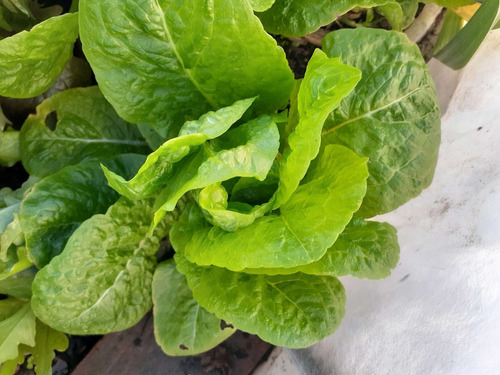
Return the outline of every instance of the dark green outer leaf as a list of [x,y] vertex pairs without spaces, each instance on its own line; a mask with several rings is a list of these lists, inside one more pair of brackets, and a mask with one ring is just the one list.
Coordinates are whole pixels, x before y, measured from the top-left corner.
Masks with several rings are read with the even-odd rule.
[[159,241],[168,233],[173,215],[162,225],[157,227],[151,238],[147,235],[152,218],[151,201],[130,201],[123,197],[103,215],[95,215],[80,226],[70,238],[62,254],[54,258],[49,265],[38,272],[32,287],[33,291],[32,306],[35,313],[40,320],[57,330],[72,334],[103,334],[128,328],[137,323],[151,307],[151,285],[156,262],[155,253],[159,246]]
[[41,94],[51,86],[62,71],[73,53],[73,45],[78,36],[78,14],[67,14],[51,18],[37,25],[29,32],[24,31],[0,41],[0,95],[15,98],[29,98]]
[[318,30],[320,27],[328,24],[355,7],[370,8],[390,3],[396,3],[392,0],[276,0],[272,7],[266,11],[258,14],[266,30],[273,34],[280,34],[285,36],[300,37]]
[[[24,166],[30,174],[43,177],[55,172],[65,166],[95,159],[99,160],[125,153],[147,153],[150,149],[140,134],[135,125],[129,124],[120,118],[96,87],[79,88],[63,91],[47,99],[38,106],[36,115],[30,115],[22,127],[20,139],[21,155]],[[54,131],[46,126],[53,120],[54,110],[57,114],[57,123]]]
[[266,275],[252,275],[229,271],[223,268],[213,267],[200,267],[187,261],[180,254],[175,256],[179,271],[185,274],[194,297],[200,305],[227,322],[244,331],[255,334],[272,344],[294,348],[300,348],[309,346],[332,333],[338,326],[344,314],[345,294],[343,286],[336,278],[316,276],[302,274],[270,276]]
[[389,276],[392,269],[396,266],[399,259],[399,246],[397,240],[396,229],[387,223],[367,222],[359,218],[354,218],[340,235],[333,245],[320,260],[303,266],[288,268],[280,268],[270,269],[266,268],[256,269],[244,269],[246,273],[271,275],[280,274],[292,274],[298,272],[315,275],[328,276],[338,276],[352,275],[359,278],[380,279]]
[[324,40],[324,48],[330,57],[340,57],[344,63],[358,67],[363,73],[362,79],[353,91],[330,116],[325,125],[322,140],[323,144],[339,144],[349,147],[359,155],[369,157],[368,167],[370,174],[367,193],[359,214],[365,217],[369,217],[391,211],[417,195],[431,183],[436,165],[440,139],[440,115],[434,83],[420,52],[415,44],[410,43],[404,34],[385,30],[361,28],[353,30],[339,30],[328,35]]
[[81,36],[85,53],[95,73],[102,91],[122,117],[131,122],[151,124],[163,137],[174,137],[184,121],[195,119],[207,111],[232,104],[236,100],[259,95],[256,111],[271,111],[285,106],[293,85],[293,75],[289,68],[283,51],[265,31],[247,1],[231,0],[210,1],[198,0],[187,3],[181,0],[106,0],[102,1],[82,0],[80,4]]
[[193,298],[192,293],[187,284],[185,276],[177,271],[173,259],[160,264],[156,269],[153,281],[154,325],[156,340],[166,354],[171,355],[195,355],[206,351],[214,347],[234,333],[235,329],[228,327],[221,329],[221,320],[201,307]]
[[[48,264],[53,257],[61,253],[68,239],[80,224],[87,219],[96,214],[104,213],[119,197],[117,193],[107,185],[106,179],[98,162],[90,162],[67,167],[37,183],[22,203],[19,217],[26,240],[26,244],[31,261],[40,269]],[[127,176],[132,176],[137,170],[144,160],[142,155],[123,155],[115,160],[105,162],[105,164]]]

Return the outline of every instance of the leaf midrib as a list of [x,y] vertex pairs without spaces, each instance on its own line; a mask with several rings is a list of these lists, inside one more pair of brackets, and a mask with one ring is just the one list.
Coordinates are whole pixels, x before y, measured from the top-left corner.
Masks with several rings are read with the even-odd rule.
[[322,137],[330,133],[335,131],[348,124],[359,120],[365,118],[369,118],[374,114],[389,107],[398,103],[417,92],[431,87],[429,86],[425,86],[423,87],[418,87],[406,94],[382,106],[370,111],[364,113],[355,117],[349,119],[337,125],[336,125],[329,129],[323,131],[321,135]]
[[218,103],[201,89],[200,85],[194,78],[191,73],[189,69],[186,68],[183,60],[179,53],[173,40],[169,29],[165,19],[165,14],[158,1],[159,0],[153,0],[153,7],[162,15],[161,20],[162,18],[162,26],[165,32],[172,49],[188,79],[191,81],[194,86],[214,109],[218,109],[219,107]]

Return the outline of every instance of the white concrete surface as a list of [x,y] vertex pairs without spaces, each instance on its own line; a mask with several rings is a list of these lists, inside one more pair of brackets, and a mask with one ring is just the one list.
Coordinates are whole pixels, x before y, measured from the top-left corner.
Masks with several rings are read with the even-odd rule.
[[[433,185],[420,196],[394,212],[379,218],[388,221],[397,227],[402,248],[400,264],[389,278],[379,281],[360,280],[353,278],[342,278],[347,294],[346,316],[337,332],[311,348],[297,351],[283,351],[288,357],[297,359],[296,369],[303,375],[442,375],[500,375],[500,31],[491,32],[472,61],[462,71],[459,82],[442,122],[443,136],[438,165]],[[275,367],[264,374],[287,374]],[[446,80],[444,75],[436,79]]]

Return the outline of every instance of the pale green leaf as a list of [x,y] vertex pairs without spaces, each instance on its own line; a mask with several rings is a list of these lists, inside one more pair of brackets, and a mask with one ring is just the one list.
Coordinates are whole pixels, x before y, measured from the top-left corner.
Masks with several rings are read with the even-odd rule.
[[440,141],[440,114],[435,87],[432,78],[417,46],[409,41],[405,35],[401,33],[376,29],[361,28],[352,30],[345,29],[332,32],[324,38],[324,49],[330,57],[340,57],[342,62],[355,66],[362,71],[362,79],[351,94],[343,100],[338,108],[332,112],[325,124],[322,140],[323,144],[339,144],[350,148],[359,155],[370,158],[368,165],[370,174],[367,193],[359,214],[368,217],[391,211],[416,196],[431,183],[434,173]]
[[176,255],[175,257],[179,271],[185,274],[189,286],[192,290],[195,300],[203,307],[225,321],[246,332],[256,334],[262,339],[275,345],[297,348],[307,347],[329,335],[337,328],[344,314],[345,294],[342,284],[334,277],[317,276],[302,274],[270,276],[266,275],[252,275],[244,273],[232,272],[224,268],[212,267],[200,267],[185,260],[182,256]]
[[160,264],[156,269],[153,281],[154,327],[156,340],[166,354],[171,355],[195,355],[206,351],[214,347],[234,333],[235,329],[228,327],[221,329],[221,320],[201,307],[193,298],[192,293],[187,284],[185,276],[177,271],[173,259]]
[[3,294],[17,298],[26,300],[30,299],[32,293],[31,288],[34,276],[30,270],[26,270],[26,271],[18,273],[6,279],[0,280],[0,294]]
[[19,131],[12,130],[8,131],[0,131],[0,166],[7,167],[11,167],[20,160],[19,139]]
[[2,73],[0,77],[0,95],[15,98],[29,98],[41,94],[53,84],[58,76],[63,70],[73,53],[73,45],[78,36],[78,14],[67,14],[51,18],[35,26],[28,32],[24,31],[0,41],[0,69]]
[[227,232],[206,222],[199,208],[193,205],[182,214],[179,222],[175,223],[170,234],[170,239],[176,251],[182,251],[189,260],[200,265],[215,265],[237,271],[249,268],[293,267],[313,262],[321,258],[343,230],[359,207],[366,191],[367,168],[365,158],[360,158],[351,151],[341,146],[328,146],[321,158],[314,162],[304,182],[295,192],[286,204],[280,207],[280,212],[258,218],[252,225],[233,232]]
[[133,123],[149,123],[164,137],[169,138],[177,135],[178,130],[185,121],[195,119],[209,110],[227,106],[240,99],[259,96],[255,106],[256,112],[269,112],[286,106],[293,83],[293,75],[287,64],[284,51],[276,45],[275,40],[267,34],[247,1],[233,0],[221,0],[214,2],[196,0],[191,2],[158,0],[105,0],[101,1],[81,0],[80,5],[80,28],[84,51],[96,75],[97,80],[104,94],[123,118]]
[[190,155],[175,165],[173,172],[165,182],[166,187],[162,190],[155,202],[155,224],[159,222],[165,213],[174,209],[177,202],[186,192],[236,177],[253,177],[260,180],[264,180],[278,152],[279,144],[279,133],[275,121],[276,116],[268,115],[261,116],[225,133],[211,142],[203,144],[197,152]]
[[68,347],[69,343],[68,338],[64,333],[57,331],[46,325],[39,320],[36,320],[36,327],[35,346],[30,349],[32,363],[34,364],[34,368],[36,375],[52,375],[52,362],[55,356],[54,350],[61,352],[65,351]]
[[308,64],[305,75],[298,91],[297,106],[298,116],[292,116],[291,120],[299,123],[287,125],[293,129],[288,138],[288,147],[284,152],[279,165],[279,186],[274,198],[273,209],[278,208],[287,201],[295,190],[306,173],[311,160],[316,157],[320,148],[322,127],[329,113],[337,107],[343,98],[351,92],[361,78],[360,70],[343,64],[337,59],[330,59],[320,50],[316,50]]
[[8,297],[8,298],[0,300],[0,321],[2,321],[13,315],[16,312],[27,302],[13,297]]
[[120,118],[102,95],[97,86],[85,88],[77,88],[64,91],[54,95],[40,104],[37,108],[37,114],[29,116],[22,128],[20,142],[22,162],[24,166],[30,174],[43,177],[55,172],[65,166],[91,160],[101,160],[124,153],[146,153],[150,150],[147,144],[138,131],[135,125],[129,124]]
[[[320,147],[322,126],[329,113],[338,106],[343,97],[349,94],[360,78],[360,73],[357,69],[341,64],[338,59],[329,59],[320,50],[316,50],[308,64],[304,79],[295,88],[296,97],[292,97],[292,105],[289,119],[285,132],[288,136],[283,154],[278,165],[278,185],[269,201],[258,206],[244,210],[227,210],[223,205],[213,206],[203,198],[200,203],[208,215],[213,214],[209,220],[227,230],[233,231],[251,224],[256,218],[260,217],[273,209],[277,209],[288,200],[297,187],[304,176],[312,159],[316,157]],[[266,181],[273,189],[275,180],[271,177]],[[234,186],[238,189],[238,183]],[[260,185],[255,187],[261,189]]]
[[21,308],[8,318],[0,322],[0,364],[8,360],[14,359],[19,356],[19,345],[23,344],[31,346],[35,345],[36,322],[36,318],[32,311],[29,303],[25,303]]
[[396,266],[399,259],[399,246],[397,240],[396,229],[387,223],[367,222],[359,218],[354,218],[340,235],[333,245],[320,260],[306,265],[290,268],[277,268],[245,269],[244,272],[249,273],[273,275],[278,274],[292,274],[298,272],[314,275],[331,276],[339,276],[352,275],[359,278],[380,279],[389,276],[392,269]]
[[259,12],[265,11],[271,7],[275,1],[276,0],[249,0],[250,4],[252,7],[254,11]]
[[106,168],[103,169],[111,187],[121,194],[131,199],[140,199],[150,197],[159,189],[165,185],[173,168],[173,165],[194,151],[207,140],[215,138],[226,132],[235,122],[239,120],[251,105],[256,98],[251,98],[235,102],[230,106],[220,109],[215,112],[210,111],[202,116],[197,120],[186,122],[181,129],[178,137],[169,140],[148,156],[145,163],[139,170],[136,176],[128,182],[122,177]]

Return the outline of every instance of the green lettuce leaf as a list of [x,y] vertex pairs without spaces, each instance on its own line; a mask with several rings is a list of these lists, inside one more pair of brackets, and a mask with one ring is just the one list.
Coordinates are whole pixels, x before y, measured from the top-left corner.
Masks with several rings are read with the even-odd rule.
[[220,228],[212,226],[204,220],[202,212],[195,204],[186,209],[178,222],[174,224],[169,237],[176,251],[182,251],[189,260],[200,265],[215,265],[235,271],[240,271],[246,268],[257,268],[292,267],[313,262],[321,258],[342,232],[360,206],[366,191],[366,179],[368,175],[365,158],[360,158],[347,148],[340,146],[328,146],[320,159],[316,159],[305,179],[286,204],[280,207],[280,214],[274,213],[256,219],[252,225],[233,232],[227,232]]
[[117,203],[110,207],[106,214],[94,216],[82,224],[71,236],[62,254],[54,258],[51,263],[38,272],[33,283],[32,307],[38,318],[53,328],[71,334],[103,334],[128,328],[137,323],[152,306],[151,285],[156,262],[155,254],[159,246],[159,242],[168,232],[174,213],[161,225],[157,227],[152,237],[147,236],[153,214],[151,200],[131,201],[123,196]]
[[6,167],[10,167],[22,159],[20,157],[19,142],[19,131],[11,130],[7,131],[0,131],[0,166]]
[[[19,218],[26,240],[26,246],[31,260],[37,267],[41,268],[48,264],[52,258],[61,253],[68,239],[81,223],[95,214],[103,213],[120,198],[117,193],[110,188],[98,162],[88,162],[63,168],[58,172],[51,175],[35,185],[33,189],[26,196],[21,206]],[[105,162],[105,164],[126,176],[133,176],[145,158],[140,155],[122,155],[116,159]]]
[[301,273],[274,276],[264,275],[252,275],[244,273],[232,272],[224,268],[212,267],[200,267],[186,260],[178,253],[175,258],[179,271],[184,274],[196,300],[200,305],[220,318],[242,330],[259,336],[264,340],[273,344],[293,348],[307,347],[329,335],[337,328],[344,314],[345,294],[342,284],[335,277],[306,275]]
[[30,270],[26,270],[10,277],[6,279],[0,280],[0,294],[3,294],[14,297],[19,299],[28,300],[31,298],[32,292],[31,288],[34,276]]
[[378,12],[382,13],[386,18],[389,23],[393,29],[399,31],[403,30],[409,26],[413,21],[418,8],[418,0],[398,0],[386,3],[376,8]]
[[322,127],[329,113],[337,107],[343,98],[351,92],[361,78],[360,71],[353,67],[341,64],[339,59],[329,59],[322,51],[317,49],[314,53],[308,64],[305,75],[298,91],[297,104],[298,116],[292,116],[291,120],[299,121],[295,124],[288,124],[288,127],[293,129],[288,138],[288,147],[284,152],[279,165],[279,186],[274,198],[273,209],[277,209],[288,200],[299,184],[300,180],[304,177],[311,161],[316,157],[320,148]]
[[36,324],[36,319],[29,302],[24,304],[12,315],[6,319],[0,322],[0,364],[19,356],[19,345],[23,344],[31,346],[35,346]]
[[223,186],[219,184],[213,184],[201,190],[197,197],[198,203],[203,213],[206,220],[213,225],[217,226],[226,231],[234,231],[245,227],[252,224],[256,219],[264,214],[263,210],[263,206],[253,206],[238,202],[228,202],[228,196],[227,192]]
[[259,12],[265,11],[271,7],[275,1],[276,0],[249,0],[250,4],[254,11]]
[[55,81],[73,54],[73,46],[78,36],[78,14],[66,14],[61,16],[51,18],[35,26],[28,32],[24,31],[0,41],[0,80],[0,95],[15,98],[27,98],[39,95],[48,89]]
[[192,293],[187,284],[185,276],[177,271],[172,259],[160,264],[155,271],[153,282],[154,326],[156,340],[166,354],[171,355],[195,355],[206,351],[214,347],[234,333],[236,329],[228,327],[221,329],[221,320],[201,307],[193,298]]
[[281,274],[292,274],[298,272],[314,275],[329,276],[338,276],[352,275],[359,278],[381,279],[390,275],[392,269],[396,266],[399,259],[399,246],[397,240],[396,229],[387,223],[371,222],[355,217],[321,259],[306,265],[289,268],[276,268],[244,269],[245,273],[274,275]]
[[236,177],[253,177],[260,180],[264,180],[278,152],[279,144],[279,133],[275,121],[276,116],[270,115],[261,115],[261,116],[225,133],[211,142],[203,144],[197,152],[190,155],[175,165],[173,172],[165,182],[166,186],[155,201],[155,224],[159,222],[166,212],[173,210],[178,200],[188,191],[205,187],[209,185]]
[[[202,198],[200,202],[206,213],[211,216],[210,221],[214,224],[231,231],[250,225],[257,218],[272,210],[278,208],[287,201],[295,190],[306,173],[312,159],[316,157],[320,148],[321,132],[325,120],[330,112],[337,107],[342,99],[350,93],[360,78],[360,72],[355,68],[341,64],[338,59],[329,59],[321,50],[316,50],[309,62],[304,78],[300,84],[300,88],[296,87],[296,97],[292,97],[292,105],[286,131],[289,135],[287,140],[285,149],[279,163],[277,173],[279,177],[278,186],[269,202],[240,212],[229,210],[219,203],[215,205]],[[271,176],[266,182],[274,186],[274,180]],[[263,188],[259,184],[258,189]],[[237,183],[234,187],[239,188]]]
[[288,66],[283,49],[277,47],[275,40],[267,34],[247,1],[225,0],[208,3],[204,0],[197,0],[193,2],[156,0],[105,0],[101,1],[81,0],[80,5],[80,28],[83,48],[104,94],[123,118],[130,122],[151,124],[164,137],[169,138],[177,135],[178,130],[185,121],[195,119],[208,111],[229,105],[237,100],[258,95],[255,110],[259,112],[268,112],[286,106],[293,83],[293,75]]
[[340,57],[342,62],[358,67],[363,73],[361,81],[352,92],[329,117],[324,126],[322,144],[339,144],[350,148],[359,155],[370,158],[368,165],[370,174],[367,193],[359,214],[365,217],[369,217],[388,212],[393,210],[417,195],[431,183],[435,169],[440,141],[440,114],[435,87],[431,76],[418,48],[414,43],[410,43],[405,35],[401,33],[376,29],[361,28],[352,30],[339,30],[329,34],[324,39],[324,49],[330,57]]
[[38,106],[36,115],[30,115],[22,127],[20,139],[21,155],[24,167],[30,174],[43,177],[55,172],[65,166],[95,159],[101,160],[108,157],[113,157],[122,153],[146,153],[150,150],[146,142],[140,134],[135,125],[129,124],[120,118],[102,95],[97,86],[85,88],[78,88],[63,91],[47,99]]
[[356,7],[365,8],[370,8],[379,6],[390,3],[399,6],[395,0],[335,0],[331,1],[319,0],[276,0],[271,8],[264,12],[258,14],[259,17],[267,31],[273,34],[279,34],[290,37],[299,37],[313,32],[317,30],[322,26],[329,24],[342,15]]
[[6,319],[12,315],[22,307],[26,302],[26,301],[12,297],[8,297],[8,298],[0,300],[0,321],[2,321]]
[[32,186],[40,180],[34,176],[30,176],[28,180],[24,182],[21,188],[17,189],[13,191],[9,188],[0,189],[0,235],[4,232],[8,224],[14,220],[14,213],[18,213],[20,209],[21,202],[26,192],[31,189]]
[[141,199],[150,197],[159,189],[164,186],[172,171],[173,165],[194,151],[207,140],[215,138],[226,132],[235,122],[239,120],[251,105],[256,98],[251,98],[236,102],[215,112],[210,111],[194,121],[187,121],[180,130],[179,136],[166,142],[147,157],[146,161],[134,178],[127,182],[124,178],[104,167],[103,169],[111,187],[121,194],[131,199]]
[[65,351],[69,345],[68,337],[64,333],[57,331],[46,325],[37,319],[36,324],[35,346],[29,349],[30,357],[33,364],[36,375],[52,375],[52,362],[55,356],[54,350],[61,352]]

